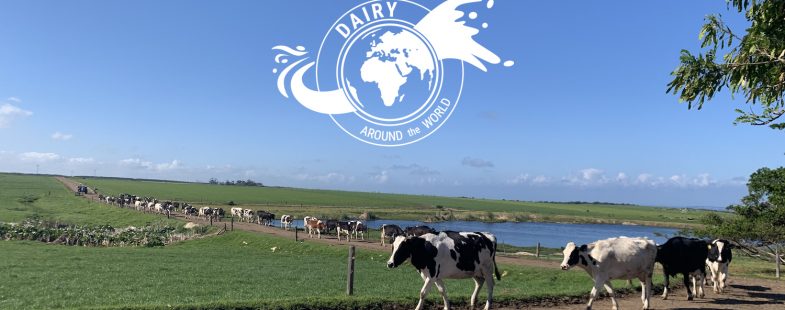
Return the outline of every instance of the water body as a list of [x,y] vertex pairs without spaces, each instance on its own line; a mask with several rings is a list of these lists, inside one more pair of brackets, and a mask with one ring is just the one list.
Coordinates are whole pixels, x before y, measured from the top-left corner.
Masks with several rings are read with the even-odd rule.
[[518,246],[534,246],[539,242],[543,247],[557,248],[562,247],[568,242],[574,242],[579,245],[602,239],[621,236],[636,237],[647,237],[660,244],[665,242],[668,237],[676,235],[679,229],[633,225],[597,224],[533,223],[526,222],[520,223],[513,222],[495,223],[490,223],[467,221],[455,221],[435,223],[426,223],[414,221],[390,220],[374,220],[366,222],[370,228],[378,229],[384,224],[396,224],[403,228],[409,226],[426,225],[438,230],[473,231],[491,232],[496,236],[498,242]]

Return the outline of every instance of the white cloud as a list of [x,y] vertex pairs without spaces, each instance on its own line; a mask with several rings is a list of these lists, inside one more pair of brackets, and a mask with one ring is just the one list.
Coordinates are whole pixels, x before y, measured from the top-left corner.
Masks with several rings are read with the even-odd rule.
[[19,98],[15,97],[10,97],[5,100],[7,101],[19,103],[21,103],[21,100]]
[[529,174],[519,174],[519,175],[507,181],[508,184],[515,184],[513,185],[523,184],[527,183],[529,180]]
[[648,182],[654,177],[650,174],[646,173],[642,173],[641,175],[640,173],[636,179],[636,183],[640,184],[644,184]]
[[492,168],[495,166],[492,162],[482,159],[479,158],[465,157],[461,162],[462,165],[471,167],[476,168]]
[[68,161],[69,163],[78,164],[86,164],[93,163],[95,160],[93,158],[89,158],[78,157],[74,158],[69,158]]
[[385,183],[389,180],[389,176],[387,171],[385,170],[377,174],[372,177],[373,181],[381,184]]
[[172,162],[168,163],[163,163],[155,165],[155,169],[158,171],[166,171],[178,169],[182,167],[181,162],[177,160],[173,160]]
[[316,181],[324,183],[335,183],[354,182],[354,176],[347,176],[343,174],[335,172],[331,172],[326,174],[320,175],[314,175],[306,173],[300,173],[295,175],[295,179],[303,181]]
[[16,119],[31,116],[33,113],[30,111],[25,110],[18,107],[9,103],[4,104],[0,105],[0,128],[4,128],[9,127],[12,122]]
[[626,182],[628,178],[627,174],[623,172],[619,172],[617,175],[616,180],[617,181],[621,183],[626,183]]
[[55,153],[50,153],[30,152],[19,154],[19,158],[23,161],[46,162],[58,160],[62,157]]
[[590,181],[595,180],[599,178],[602,178],[604,173],[602,170],[594,168],[588,168],[580,171],[583,180]]
[[539,175],[534,178],[533,177],[532,183],[537,184],[543,184],[549,182],[549,178],[545,176],[541,175]]
[[152,162],[143,160],[138,158],[127,158],[129,159],[124,159],[119,162],[122,165],[136,168],[151,169],[153,166]]
[[51,137],[52,139],[61,141],[65,141],[69,140],[73,138],[73,135],[71,134],[67,134],[59,132],[56,132],[51,135]]

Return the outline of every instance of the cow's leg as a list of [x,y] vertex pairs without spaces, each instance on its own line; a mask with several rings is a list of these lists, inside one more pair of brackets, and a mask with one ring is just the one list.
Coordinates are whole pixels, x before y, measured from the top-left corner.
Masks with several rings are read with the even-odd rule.
[[477,298],[480,290],[482,287],[485,280],[484,278],[480,277],[474,277],[475,284],[475,288],[471,296],[470,303],[471,309],[475,309],[474,308],[477,302]]
[[429,278],[426,278],[423,286],[420,292],[418,305],[415,309],[415,310],[419,310],[423,309],[424,304],[424,300],[428,293],[433,283],[433,280]]
[[662,297],[662,299],[666,300],[668,298],[669,288],[669,276],[667,272],[668,271],[664,272],[664,281],[663,285],[664,287]]
[[599,290],[602,289],[605,284],[608,280],[599,277],[594,279],[594,286],[591,291],[589,300],[587,304],[587,310],[591,310],[594,299],[596,299],[598,295]]
[[604,287],[609,295],[609,296],[611,299],[612,305],[612,309],[614,310],[618,310],[618,303],[616,299],[615,300],[615,295],[610,281],[606,281],[604,285]]
[[706,277],[706,275],[705,270],[699,270],[699,272],[697,272],[697,277],[699,277],[699,279],[697,279],[697,286],[696,290],[698,291],[698,297],[703,298],[705,297],[704,286],[704,281]]
[[441,279],[439,279],[434,281],[437,288],[443,299],[444,305],[444,310],[449,310],[449,303],[446,290],[446,286],[445,285]]
[[651,276],[649,275],[644,275],[640,277],[639,277],[641,288],[641,297],[643,308],[641,308],[645,310],[649,309],[649,299],[651,295],[651,287],[652,289]]
[[485,278],[487,290],[487,298],[486,305],[483,310],[487,310],[491,309],[493,295],[493,291],[495,284],[493,275],[489,275],[485,277]]
[[690,285],[690,279],[691,277],[689,273],[682,273],[683,277],[683,283],[685,287],[686,291],[687,289],[688,300],[693,300],[693,290],[691,290]]
[[724,263],[719,266],[718,271],[719,292],[722,293],[726,287],[728,274],[728,263]]

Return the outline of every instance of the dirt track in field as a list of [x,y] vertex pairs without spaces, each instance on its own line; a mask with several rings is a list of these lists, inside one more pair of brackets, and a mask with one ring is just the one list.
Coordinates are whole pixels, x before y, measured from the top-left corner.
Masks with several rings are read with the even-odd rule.
[[[692,301],[687,301],[686,292],[683,288],[672,290],[668,300],[662,300],[659,295],[654,295],[651,300],[651,309],[698,309],[781,310],[785,309],[785,282],[752,278],[730,277],[730,287],[722,294],[717,294],[707,285],[705,298],[697,298]],[[341,246],[353,245],[360,249],[379,251],[390,250],[389,244],[386,248],[376,242],[353,240],[349,243],[345,240],[338,241],[333,235],[322,235],[321,239],[309,238],[306,232],[298,231],[298,240]],[[518,257],[498,256],[496,262],[503,264],[557,269],[560,262]],[[276,227],[262,226],[254,223],[234,222],[234,229],[268,234],[286,238],[295,238],[295,233],[291,230],[287,231]],[[585,304],[588,300],[588,293],[591,288],[587,286],[586,290],[587,294],[585,300],[572,300],[573,304],[562,301],[542,306],[520,305],[503,309],[585,309]],[[640,309],[642,305],[639,294],[630,294],[618,298],[620,309]],[[610,298],[604,297],[595,301],[593,307],[597,309],[611,309]],[[78,183],[63,177],[55,177],[69,189],[75,193]],[[179,219],[209,225],[209,221],[199,218],[193,218],[187,219],[179,213],[171,215]],[[213,222],[214,226],[221,227],[225,225],[230,228],[231,222]],[[97,195],[91,193],[83,196],[87,199],[97,200]],[[576,270],[569,272],[583,272]],[[673,283],[682,281],[670,281]]]

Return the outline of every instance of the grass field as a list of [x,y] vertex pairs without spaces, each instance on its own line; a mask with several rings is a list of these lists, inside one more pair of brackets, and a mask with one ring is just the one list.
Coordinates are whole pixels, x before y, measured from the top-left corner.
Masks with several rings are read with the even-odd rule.
[[[292,304],[307,299],[329,304],[353,303],[357,306],[390,302],[410,306],[415,302],[422,280],[409,264],[389,271],[384,265],[390,253],[358,251],[354,298],[345,296],[347,248],[295,242],[291,240],[238,231],[219,236],[190,241],[162,248],[91,248],[62,246],[31,242],[0,241],[3,258],[0,262],[0,274],[4,275],[0,285],[0,309],[82,308],[87,307],[164,307],[168,305],[245,306]],[[496,299],[500,301],[522,300],[552,296],[583,296],[591,286],[588,276],[581,271],[564,272],[559,270],[524,267],[500,266],[507,274],[497,286]],[[466,301],[473,287],[472,280],[447,280],[448,291],[455,302]],[[434,288],[431,298],[436,302],[438,294]]]
[[[101,308],[187,308],[208,309],[231,308],[269,308],[290,309],[325,308],[338,309],[379,308],[397,305],[407,309],[414,306],[422,281],[410,265],[391,270],[385,267],[389,252],[358,250],[355,296],[349,297],[344,294],[347,247],[305,243],[262,234],[234,231],[225,234],[158,248],[112,248],[78,247],[19,241],[0,241],[0,276],[0,309]],[[0,221],[13,222],[32,216],[72,223],[94,223],[116,225],[138,225],[153,221],[161,221],[161,217],[95,203],[76,197],[51,177],[10,175],[0,174]],[[501,265],[500,270],[507,275],[496,286],[495,301],[514,305],[545,298],[557,299],[586,296],[591,286],[589,277],[581,270],[564,271],[529,267]],[[447,285],[452,303],[466,303],[474,284],[469,280],[448,280]],[[735,258],[730,273],[762,274],[770,270],[766,265]],[[20,202],[20,198],[33,195],[39,198],[31,203]],[[433,289],[430,296],[431,302],[439,302],[438,293]],[[626,285],[615,281],[614,287],[620,288]],[[657,275],[654,283],[661,283],[661,276]]]
[[225,205],[230,201],[252,208],[263,209],[281,213],[306,214],[329,217],[356,217],[366,211],[380,218],[412,220],[443,219],[448,218],[466,220],[495,221],[538,221],[600,223],[622,223],[627,222],[660,226],[681,227],[697,224],[700,217],[708,211],[623,205],[543,203],[499,200],[375,193],[285,188],[228,186],[192,183],[160,182],[98,178],[80,178],[74,179],[107,194],[115,195],[125,193],[211,205]]
[[66,190],[63,184],[51,177],[41,176],[6,174],[0,174],[0,222],[17,222],[27,218],[39,217],[39,218],[73,224],[110,224],[117,227],[132,226],[142,226],[148,223],[168,221],[161,217],[118,208],[109,208],[105,205],[87,201]]

